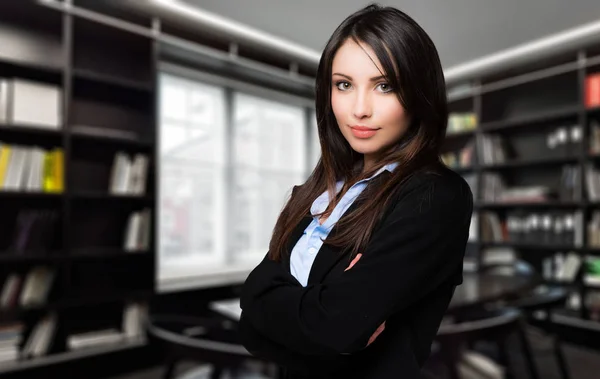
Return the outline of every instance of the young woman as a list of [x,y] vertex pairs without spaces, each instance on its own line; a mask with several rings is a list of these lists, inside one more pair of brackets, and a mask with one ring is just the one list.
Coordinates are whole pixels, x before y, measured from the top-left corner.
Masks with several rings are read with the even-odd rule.
[[254,355],[271,360],[286,368],[288,378],[404,378],[419,378],[421,366],[429,354],[431,345],[455,288],[462,280],[462,265],[472,212],[472,194],[465,180],[441,164],[439,156],[446,129],[448,113],[444,77],[437,51],[431,40],[415,21],[397,9],[370,5],[347,18],[335,31],[326,46],[319,64],[316,82],[316,106],[322,157],[305,184],[295,187],[275,226],[267,255],[248,277],[242,290],[240,332],[244,346]]

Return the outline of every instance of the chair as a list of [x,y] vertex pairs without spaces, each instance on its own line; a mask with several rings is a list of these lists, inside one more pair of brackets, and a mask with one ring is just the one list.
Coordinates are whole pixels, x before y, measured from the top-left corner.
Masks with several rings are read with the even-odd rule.
[[[149,317],[146,328],[150,339],[161,344],[165,347],[167,356],[167,367],[162,378],[171,379],[178,361],[189,359],[209,363],[213,366],[211,378],[216,379],[220,378],[223,372],[227,370],[234,373],[239,370],[249,361],[261,361],[252,355],[238,342],[238,334],[235,322],[218,318],[204,317],[195,317],[172,315],[157,315]],[[283,377],[283,372],[277,372],[277,377]],[[261,362],[270,366],[271,362]]]
[[543,285],[538,287],[529,293],[511,302],[511,306],[517,307],[525,312],[529,320],[533,320],[536,313],[543,310],[542,328],[552,340],[552,347],[561,375],[562,379],[570,379],[568,367],[562,349],[560,337],[555,331],[555,327],[551,320],[551,312],[555,309],[564,307],[568,299],[569,292],[566,288],[557,286],[547,286]]
[[[560,338],[555,331],[554,325],[550,318],[551,312],[556,309],[564,308],[568,299],[569,292],[565,287],[555,286],[540,285],[523,294],[518,294],[504,301],[503,304],[512,307],[520,309],[525,313],[527,320],[535,320],[534,314],[543,311],[544,316],[541,326],[552,340],[552,347],[561,375],[562,379],[571,379],[565,358],[562,350]],[[519,260],[513,264],[503,264],[487,266],[484,269],[486,273],[491,273],[501,275],[537,275],[531,265],[523,261]]]
[[455,321],[441,324],[436,337],[436,342],[439,346],[440,357],[449,371],[450,379],[459,379],[458,366],[464,347],[479,341],[486,341],[495,342],[498,348],[500,364],[504,366],[508,377],[514,377],[508,357],[507,338],[515,334],[519,337],[520,346],[525,360],[530,379],[539,379],[539,375],[533,359],[531,348],[524,332],[524,319],[522,311],[514,308],[505,308],[492,310],[481,310],[468,312]]

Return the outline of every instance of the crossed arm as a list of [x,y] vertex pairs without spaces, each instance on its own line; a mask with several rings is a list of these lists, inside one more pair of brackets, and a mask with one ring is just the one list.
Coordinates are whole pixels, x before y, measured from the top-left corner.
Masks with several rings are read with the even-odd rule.
[[426,179],[406,190],[392,212],[375,233],[362,257],[352,269],[330,282],[304,287],[300,286],[280,264],[265,258],[250,274],[243,288],[241,300],[244,322],[267,339],[295,353],[320,357],[334,357],[359,351],[365,348],[376,331],[391,315],[408,307],[454,275],[462,262],[472,210],[472,194],[464,181],[443,179]]

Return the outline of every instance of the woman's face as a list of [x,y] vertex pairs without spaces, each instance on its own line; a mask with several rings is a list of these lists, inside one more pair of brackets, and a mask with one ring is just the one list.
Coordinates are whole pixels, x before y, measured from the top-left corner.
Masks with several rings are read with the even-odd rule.
[[333,111],[342,134],[356,152],[364,154],[365,166],[375,163],[379,155],[398,142],[409,126],[410,119],[397,97],[395,92],[381,75],[382,67],[373,50],[367,45],[363,43],[359,45],[350,38],[338,49],[332,64],[332,82],[331,103]]

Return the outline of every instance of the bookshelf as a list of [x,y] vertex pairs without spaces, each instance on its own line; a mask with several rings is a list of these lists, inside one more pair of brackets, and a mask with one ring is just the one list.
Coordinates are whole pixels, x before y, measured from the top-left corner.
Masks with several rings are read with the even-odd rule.
[[[469,181],[475,197],[475,205],[472,231],[477,235],[469,241],[465,268],[478,269],[490,258],[515,255],[533,265],[549,284],[562,284],[571,289],[571,298],[566,309],[561,310],[552,318],[559,330],[568,332],[567,337],[600,331],[600,287],[597,273],[592,270],[600,255],[599,242],[594,242],[600,226],[593,216],[600,208],[598,185],[600,162],[598,151],[600,114],[600,49],[595,45],[545,60],[526,64],[484,77],[473,78],[468,85],[471,91],[449,99],[450,115],[471,115],[476,121],[476,127],[449,130],[444,147],[444,161]],[[582,337],[579,342],[587,343]]]
[[[155,253],[153,212],[156,195],[154,181],[156,136],[155,115],[155,77],[156,43],[153,39],[27,1],[0,3],[0,79],[6,83],[0,90],[0,149],[9,148],[4,168],[6,176],[0,175],[1,228],[0,243],[0,341],[5,348],[13,343],[15,349],[0,358],[0,374],[5,375],[33,368],[142,347],[146,344],[139,329],[147,304],[154,292]],[[119,153],[129,158],[128,163],[117,166],[115,158]],[[84,333],[113,330],[112,336],[91,336]],[[137,17],[137,21],[150,28],[151,19]],[[74,1],[74,6],[89,5],[87,1]],[[133,164],[138,156],[143,157],[143,164]],[[14,151],[24,151],[19,159]],[[143,215],[132,221],[136,212]]]

